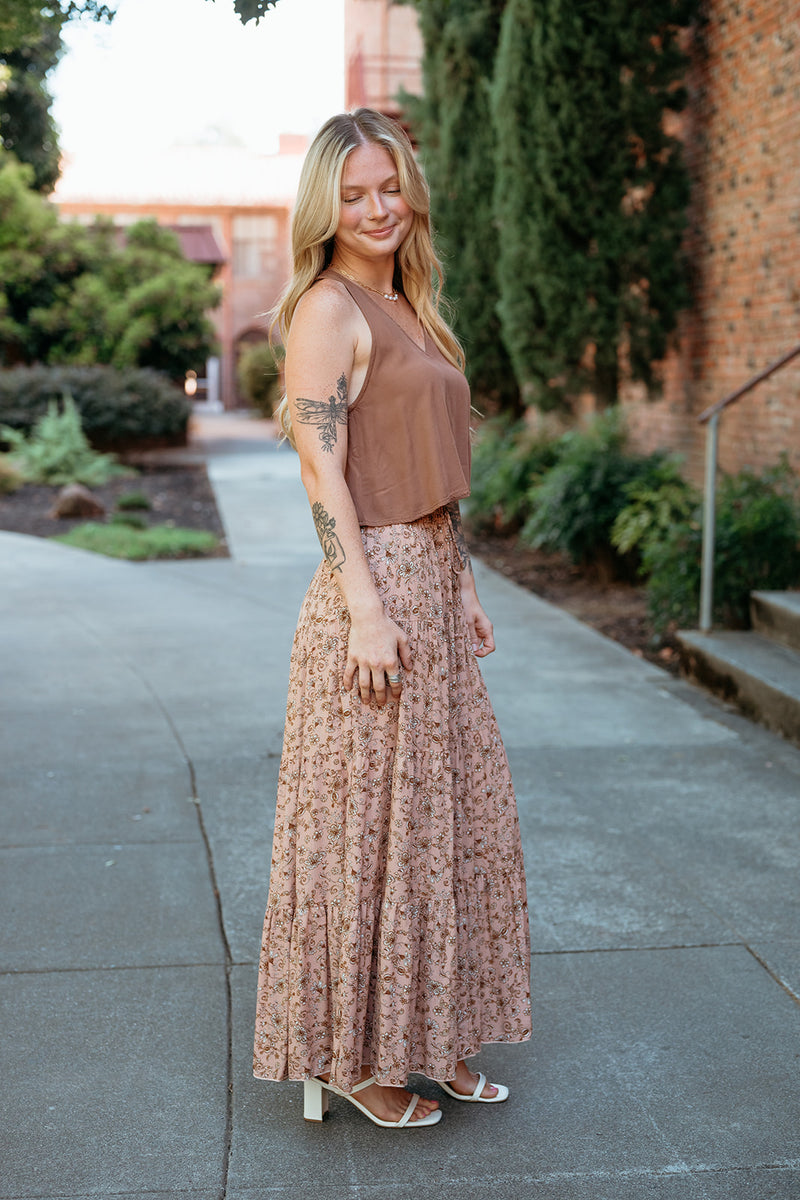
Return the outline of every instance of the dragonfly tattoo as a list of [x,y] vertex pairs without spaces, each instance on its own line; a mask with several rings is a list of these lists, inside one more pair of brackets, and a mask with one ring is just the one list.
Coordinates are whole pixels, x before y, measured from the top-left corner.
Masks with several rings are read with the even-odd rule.
[[340,571],[347,558],[338,536],[335,531],[336,522],[318,500],[312,507],[312,516],[325,558],[332,570]]
[[302,398],[296,400],[296,419],[299,423],[317,426],[323,451],[332,453],[337,439],[337,424],[347,425],[347,380],[343,373],[336,384],[337,396],[331,395],[327,401],[319,401]]

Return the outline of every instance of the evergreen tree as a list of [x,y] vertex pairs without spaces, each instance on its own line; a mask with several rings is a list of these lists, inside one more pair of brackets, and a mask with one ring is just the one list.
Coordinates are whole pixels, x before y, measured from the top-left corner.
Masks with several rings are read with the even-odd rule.
[[498,289],[496,274],[498,242],[493,213],[494,153],[489,88],[505,0],[415,0],[424,47],[423,66],[424,97],[404,97],[431,188],[432,218],[446,273],[446,294],[454,305],[456,330],[465,347],[468,374],[475,397],[508,408],[517,407],[519,394],[511,364],[503,343],[497,311]]
[[496,135],[495,210],[500,224],[499,308],[505,340],[526,400],[546,409],[565,404],[578,389],[591,388],[601,403],[614,402],[618,392],[620,354],[626,352],[633,377],[650,382],[652,362],[662,357],[688,293],[680,250],[689,186],[679,143],[664,132],[664,110],[679,110],[686,101],[680,82],[688,63],[678,44],[678,32],[696,17],[700,0],[652,0],[641,6],[618,0],[508,0],[503,17],[493,85],[493,110]]

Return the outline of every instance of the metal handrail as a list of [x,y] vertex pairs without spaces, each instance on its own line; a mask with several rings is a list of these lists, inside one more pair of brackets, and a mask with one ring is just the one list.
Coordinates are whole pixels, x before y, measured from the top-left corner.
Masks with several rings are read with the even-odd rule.
[[719,414],[800,354],[800,344],[752,378],[742,386],[701,413],[698,418],[699,423],[708,423],[706,442],[704,495],[700,615],[700,630],[704,633],[711,633],[712,623],[716,496],[716,481]]

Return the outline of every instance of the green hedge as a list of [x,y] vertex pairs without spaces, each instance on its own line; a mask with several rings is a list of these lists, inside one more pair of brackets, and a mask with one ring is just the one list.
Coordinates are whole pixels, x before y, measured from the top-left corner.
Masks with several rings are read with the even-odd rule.
[[151,369],[134,369],[122,371],[106,366],[88,366],[48,367],[39,365],[0,370],[0,422],[28,435],[37,420],[45,415],[49,404],[55,400],[60,406],[66,393],[73,397],[86,435],[93,446],[106,449],[134,448],[145,445],[185,444],[192,403],[162,375]]

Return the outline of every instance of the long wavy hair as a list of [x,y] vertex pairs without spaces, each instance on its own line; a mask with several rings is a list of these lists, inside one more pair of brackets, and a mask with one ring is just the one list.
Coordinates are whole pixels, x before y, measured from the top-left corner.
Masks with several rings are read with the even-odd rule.
[[[371,142],[388,150],[396,165],[401,194],[413,213],[411,230],[395,254],[393,287],[407,297],[421,325],[447,359],[460,370],[464,370],[464,351],[441,312],[443,271],[433,246],[430,224],[430,199],[428,185],[416,160],[409,137],[396,121],[368,107],[331,117],[318,132],[304,160],[292,223],[293,274],[271,314],[270,334],[276,329],[285,342],[297,304],[332,260],[341,207],[341,180],[347,155],[360,146]],[[292,437],[286,396],[275,413],[285,434]]]

